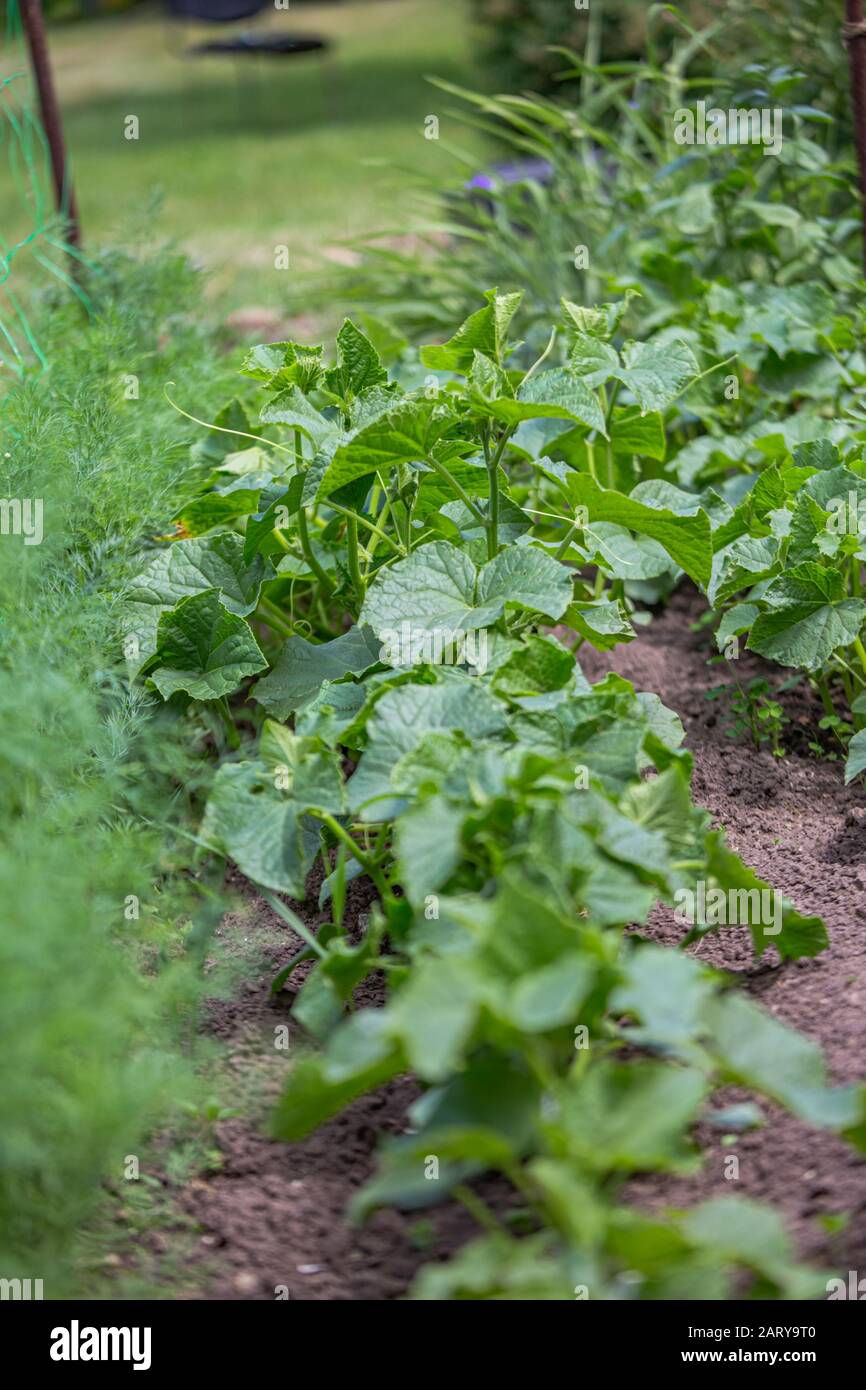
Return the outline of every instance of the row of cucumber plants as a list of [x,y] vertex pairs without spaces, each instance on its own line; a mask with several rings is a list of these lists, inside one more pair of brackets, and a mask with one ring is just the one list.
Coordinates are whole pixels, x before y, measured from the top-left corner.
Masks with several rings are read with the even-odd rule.
[[[300,952],[273,982],[278,990],[311,961],[292,1013],[319,1047],[292,1064],[272,1125],[275,1135],[298,1139],[370,1089],[408,1072],[422,1084],[407,1134],[384,1147],[378,1172],[354,1203],[358,1220],[383,1203],[418,1209],[454,1194],[476,1215],[483,1232],[452,1261],[421,1272],[417,1297],[619,1298],[726,1297],[745,1280],[753,1296],[795,1298],[820,1294],[825,1276],[797,1265],[777,1215],[751,1201],[723,1195],[662,1222],[621,1199],[620,1188],[635,1172],[691,1172],[700,1161],[689,1135],[719,1086],[732,1081],[807,1121],[866,1147],[863,1087],[829,1087],[820,1050],[749,1002],[724,974],[649,940],[642,929],[655,909],[675,909],[683,947],[716,930],[748,930],[756,956],[772,945],[784,960],[818,954],[827,944],[821,919],[802,916],[745,866],[690,798],[691,762],[677,715],[615,674],[590,686],[576,657],[582,641],[604,650],[631,637],[640,614],[621,567],[668,567],[710,587],[714,529],[733,521],[715,495],[684,509],[670,483],[650,475],[623,492],[620,471],[656,459],[666,410],[708,375],[687,343],[613,343],[623,306],[565,307],[543,353],[524,368],[512,333],[520,297],[493,292],[445,343],[423,348],[414,373],[391,377],[369,337],[347,320],[329,366],[321,348],[285,342],[252,349],[244,369],[265,394],[257,416],[235,399],[211,425],[198,454],[207,476],[126,594],[124,641],[132,671],[208,723],[221,757],[199,833],[202,851],[230,859],[302,940]],[[318,904],[330,917],[314,934],[286,900],[303,900],[317,858],[325,868]],[[587,457],[585,470],[537,451],[531,440],[550,423]],[[365,923],[348,920],[346,884],[362,874],[374,884],[378,900]],[[355,992],[375,972],[387,982],[383,1007],[356,1009]],[[714,1115],[729,1129],[760,1122],[755,1103]],[[474,1179],[498,1173],[493,1203],[483,1201]]]
[[[579,107],[564,98],[492,97],[446,88],[471,114],[446,113],[494,132],[527,173],[495,172],[455,202],[451,219],[435,226],[451,240],[447,254],[372,248],[348,291],[410,336],[439,328],[444,314],[469,311],[480,279],[529,286],[522,310],[527,342],[516,359],[525,367],[543,347],[558,297],[617,300],[616,342],[635,336],[658,358],[725,364],[666,401],[638,402],[640,436],[633,451],[621,433],[551,420],[520,429],[517,441],[536,462],[564,466],[564,478],[546,479],[538,507],[557,512],[575,501],[574,469],[630,497],[654,497],[684,516],[706,511],[712,531],[712,574],[701,582],[712,606],[722,651],[732,657],[743,643],[810,682],[821,698],[835,748],[850,743],[846,777],[860,776],[866,761],[866,669],[863,662],[860,578],[866,520],[863,503],[864,359],[859,230],[851,152],[816,99],[836,111],[840,102],[784,56],[709,79],[690,73],[725,37],[720,19],[694,34],[680,15],[684,37],[664,64],[649,50],[645,62],[610,67],[563,53],[564,73],[581,80]],[[772,159],[763,141],[678,145],[675,117],[701,100],[709,107],[761,110],[780,120]],[[592,389],[622,390],[616,362],[598,347],[598,329],[581,324],[577,335],[560,334],[548,365],[569,365]],[[678,565],[653,549],[649,555],[606,556],[610,579],[638,598],[663,598],[677,577]]]

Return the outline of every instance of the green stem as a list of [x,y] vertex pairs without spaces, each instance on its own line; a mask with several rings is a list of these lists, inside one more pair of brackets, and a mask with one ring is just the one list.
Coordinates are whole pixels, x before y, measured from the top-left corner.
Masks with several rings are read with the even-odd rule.
[[163,390],[165,398],[168,402],[178,413],[196,423],[210,430],[252,440],[259,446],[265,445],[276,450],[289,453],[295,452],[287,446],[261,436],[252,434],[248,432],[220,426],[212,422],[205,421],[185,410],[172,400],[168,393],[168,386],[175,386],[174,382],[168,381],[164,386]]
[[837,652],[833,658],[848,674],[852,678],[861,686],[866,686],[866,674],[862,671],[858,671],[849,665],[841,655]]
[[480,1197],[464,1184],[459,1184],[453,1188],[453,1195],[467,1210],[472,1216],[480,1227],[492,1234],[501,1235],[505,1234],[505,1229],[492,1211]]
[[562,542],[554,553],[554,558],[559,561],[563,559],[567,552],[575,536],[583,528],[577,523],[573,523],[569,528]]
[[306,563],[324,591],[329,596],[333,591],[333,584],[314,554],[312,548],[305,509],[302,505],[298,511],[298,532],[302,550]]
[[287,637],[295,636],[294,629],[274,603],[262,595],[259,600],[257,615],[265,623],[274,630]]
[[494,559],[498,551],[499,495],[499,482],[498,475],[499,465],[511,432],[510,430],[505,430],[500,440],[494,457],[488,461],[489,495],[487,530],[487,541],[488,559]]
[[486,532],[488,560],[492,560],[498,552],[499,498],[499,492],[497,470],[497,465],[494,463],[488,472],[489,482],[489,491],[488,512]]
[[607,474],[607,486],[612,489],[615,485],[614,470],[614,460],[612,444],[610,436],[614,407],[619,386],[619,382],[614,382],[610,393],[610,397],[608,402],[604,388],[601,388],[601,395],[605,416],[606,446]]
[[864,672],[866,675],[866,649],[860,637],[859,636],[854,639],[852,645]]
[[598,482],[595,464],[594,449],[594,445],[587,440],[586,446],[587,452],[587,458],[589,473],[593,480]]
[[825,678],[819,678],[816,682],[817,687],[825,713],[829,717],[835,717],[835,710],[829,690],[827,686]]
[[425,462],[447,481],[457,497],[462,501],[476,521],[483,527],[487,528],[487,519],[448,468],[431,454],[425,457]]
[[524,376],[520,384],[521,387],[525,386],[535,372],[547,358],[551,352],[556,341],[558,331],[555,326],[551,332],[547,345],[542,353],[530,367]]
[[352,512],[347,518],[346,527],[347,555],[348,571],[357,596],[359,607],[363,604],[365,593],[365,583],[360,569],[358,549],[358,517]]
[[343,843],[378,889],[382,898],[389,896],[388,886],[376,864],[360,848],[353,838],[332,814],[320,808],[310,808],[308,814],[322,821],[339,841]]
[[228,703],[227,697],[223,696],[217,702],[225,726],[228,744],[233,750],[237,750],[240,746],[241,741]]
[[301,938],[320,958],[324,959],[327,953],[320,943],[296,914],[260,884],[254,883],[257,892],[268,904]]
[[348,518],[354,518],[356,525],[362,526],[380,539],[385,541],[392,549],[402,556],[406,554],[404,547],[396,542],[379,527],[364,516],[353,512],[349,509],[335,503],[329,499],[327,503],[328,508]]
[[[330,596],[334,587],[330,579],[314,555],[310,539],[306,511],[302,503],[298,509],[298,533],[304,558],[310,570],[316,578],[326,595]],[[303,444],[301,432],[297,427],[293,432],[294,446],[294,453],[297,469],[301,470],[303,466]]]

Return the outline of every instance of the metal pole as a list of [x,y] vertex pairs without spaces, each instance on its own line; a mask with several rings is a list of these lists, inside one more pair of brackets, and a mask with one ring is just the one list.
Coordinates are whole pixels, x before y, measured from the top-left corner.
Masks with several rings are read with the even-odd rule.
[[72,246],[80,249],[81,235],[77,207],[73,188],[68,176],[65,148],[60,113],[53,81],[46,39],[41,0],[19,0],[23,25],[36,81],[42,122],[49,148],[57,209],[64,220],[66,241]]
[[845,0],[845,20],[842,32],[848,51],[850,71],[855,144],[858,164],[860,195],[864,229],[863,242],[864,265],[866,265],[866,23],[863,0]]

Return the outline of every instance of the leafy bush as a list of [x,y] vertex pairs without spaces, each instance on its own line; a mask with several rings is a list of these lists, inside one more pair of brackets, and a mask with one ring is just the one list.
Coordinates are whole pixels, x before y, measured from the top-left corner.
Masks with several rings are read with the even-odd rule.
[[627,0],[608,0],[607,6],[593,5],[592,21],[589,6],[582,8],[555,0],[472,0],[483,60],[497,91],[548,92],[560,85],[556,77],[562,68],[562,58],[553,51],[557,46],[583,50],[591,22],[597,32],[594,41],[603,33],[605,54],[634,56],[641,50],[644,33],[644,6],[637,6]]
[[582,54],[590,66],[597,64],[645,63],[659,69],[673,58],[681,34],[702,36],[690,50],[690,75],[700,77],[741,74],[744,54],[758,53],[768,69],[780,66],[802,71],[811,97],[850,131],[849,101],[845,85],[846,68],[839,42],[839,13],[821,0],[800,0],[796,7],[783,10],[772,0],[727,0],[723,11],[704,0],[688,0],[680,5],[647,5],[641,0],[594,0],[581,6],[568,0],[472,0],[481,52],[490,80],[487,85],[498,92],[530,92],[541,95],[573,95],[578,77],[563,59],[563,48]]

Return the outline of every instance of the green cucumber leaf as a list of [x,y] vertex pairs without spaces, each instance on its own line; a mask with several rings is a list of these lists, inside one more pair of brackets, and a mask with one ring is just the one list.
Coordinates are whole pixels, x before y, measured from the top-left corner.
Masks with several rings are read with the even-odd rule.
[[570,480],[570,492],[574,503],[587,509],[589,522],[612,522],[657,541],[688,576],[703,588],[708,585],[711,575],[712,544],[710,521],[705,511],[699,510],[694,516],[680,515],[662,507],[652,507],[610,489],[603,489],[589,474],[579,474]]
[[747,644],[748,648],[783,665],[814,671],[821,670],[835,650],[846,647],[857,637],[866,616],[866,603],[862,599],[846,597],[842,577],[838,570],[825,568],[814,562],[805,562],[787,571],[774,581],[763,597],[767,607],[753,622]]
[[332,641],[315,644],[298,635],[288,638],[277,655],[271,671],[251,689],[251,696],[260,703],[270,716],[283,720],[315,699],[325,681],[333,682],[349,674],[360,675],[380,661],[381,645],[369,628],[359,625]]
[[406,558],[380,571],[368,590],[359,620],[381,636],[398,630],[402,623],[409,623],[414,632],[458,633],[492,625],[510,607],[540,612],[553,619],[561,617],[572,597],[573,572],[540,549],[516,545],[507,547],[478,571],[466,552],[446,541],[436,541],[415,550]]
[[180,690],[199,700],[219,699],[237,689],[247,677],[263,669],[267,663],[247,623],[222,605],[219,590],[211,589],[182,600],[176,607],[161,616],[157,631],[157,649],[145,669],[165,700]]
[[300,805],[289,792],[278,789],[278,775],[263,761],[225,763],[217,771],[208,801],[201,829],[202,838],[234,861],[248,879],[270,889],[304,900],[306,880],[319,847],[320,838],[317,824],[302,815]]

